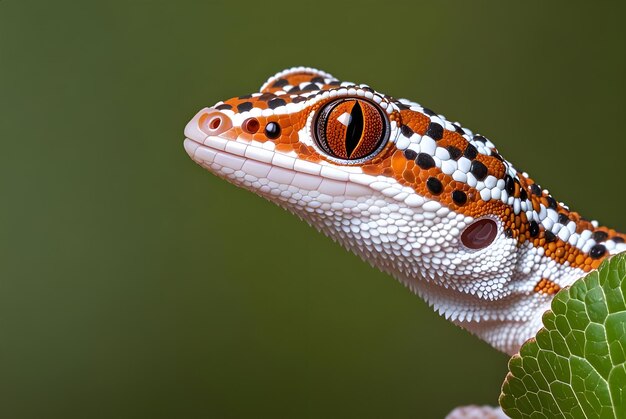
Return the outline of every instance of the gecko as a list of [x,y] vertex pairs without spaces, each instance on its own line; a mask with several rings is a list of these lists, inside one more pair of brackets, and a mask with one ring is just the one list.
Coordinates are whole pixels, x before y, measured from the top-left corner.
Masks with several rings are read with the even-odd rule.
[[199,111],[184,128],[184,148],[192,160],[215,175],[278,204],[374,266],[400,281],[447,319],[474,334],[498,350],[512,355],[542,327],[541,318],[556,293],[599,266],[606,257],[626,250],[625,235],[579,215],[503,157],[492,141],[411,100],[388,96],[368,86],[340,80],[323,71],[307,67],[293,67],[271,76],[257,92],[228,99]]

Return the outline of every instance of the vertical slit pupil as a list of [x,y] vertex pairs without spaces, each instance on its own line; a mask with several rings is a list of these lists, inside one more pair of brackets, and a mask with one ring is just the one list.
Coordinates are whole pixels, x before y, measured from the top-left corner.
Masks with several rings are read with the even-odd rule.
[[357,100],[351,111],[351,119],[346,132],[346,153],[349,159],[351,157],[352,153],[358,145],[362,135],[363,129],[363,112],[361,106]]

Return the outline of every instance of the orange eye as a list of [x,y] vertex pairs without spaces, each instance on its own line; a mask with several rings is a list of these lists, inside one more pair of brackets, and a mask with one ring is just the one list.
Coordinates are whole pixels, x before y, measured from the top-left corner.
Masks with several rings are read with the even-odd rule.
[[381,109],[371,102],[356,98],[344,98],[330,102],[320,110],[315,121],[315,135],[318,146],[332,157],[349,161],[363,160],[381,150],[389,135],[389,128],[386,117]]

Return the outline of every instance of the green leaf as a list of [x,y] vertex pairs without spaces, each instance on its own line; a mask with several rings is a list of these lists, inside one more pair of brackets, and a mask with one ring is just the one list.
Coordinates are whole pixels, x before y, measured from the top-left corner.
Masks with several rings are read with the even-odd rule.
[[535,337],[524,344],[517,355],[513,356],[509,362],[509,372],[503,384],[499,402],[506,414],[513,418],[626,418],[626,252],[606,260],[598,269],[557,294],[551,304],[551,309],[543,317],[544,326]]

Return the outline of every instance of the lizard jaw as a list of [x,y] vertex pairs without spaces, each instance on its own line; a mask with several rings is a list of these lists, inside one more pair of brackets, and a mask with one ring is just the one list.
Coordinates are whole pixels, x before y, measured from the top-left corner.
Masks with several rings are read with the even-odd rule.
[[372,194],[372,189],[367,186],[346,180],[339,180],[312,174],[312,168],[298,164],[294,158],[274,152],[251,143],[247,144],[237,141],[223,139],[219,137],[209,136],[201,144],[197,139],[185,138],[184,147],[189,156],[198,164],[212,173],[229,181],[263,196],[268,195],[280,195],[281,191],[279,187],[283,185],[303,191],[314,191],[334,197],[356,198],[360,196],[366,196]]
[[[519,305],[519,301],[509,301],[505,299],[499,302],[485,301],[481,304],[475,295],[459,295],[459,290],[446,287],[442,279],[429,276],[434,271],[423,265],[426,255],[418,256],[407,254],[406,258],[413,261],[408,265],[398,266],[389,248],[384,250],[371,246],[354,245],[363,239],[365,219],[356,237],[347,231],[339,232],[331,217],[321,213],[316,213],[309,202],[291,200],[296,193],[306,197],[310,192],[318,201],[321,194],[336,202],[350,200],[371,206],[378,199],[388,199],[375,189],[350,182],[326,179],[285,167],[250,157],[255,153],[263,154],[259,146],[249,143],[245,149],[235,140],[227,140],[217,136],[208,136],[201,141],[193,138],[185,138],[184,147],[189,156],[198,164],[212,173],[240,187],[250,190],[288,210],[376,267],[396,278],[413,292],[423,298],[441,314],[468,330],[488,340],[499,349],[508,353],[514,353],[521,343],[533,333],[536,321],[514,320],[511,315]],[[499,325],[505,325],[510,333],[504,334]],[[347,197],[347,190],[358,192],[352,197]],[[378,257],[385,252],[389,257]],[[411,209],[419,212],[424,208]],[[495,334],[494,327],[501,332]],[[512,306],[506,307],[507,301]],[[354,219],[360,218],[355,214]]]

